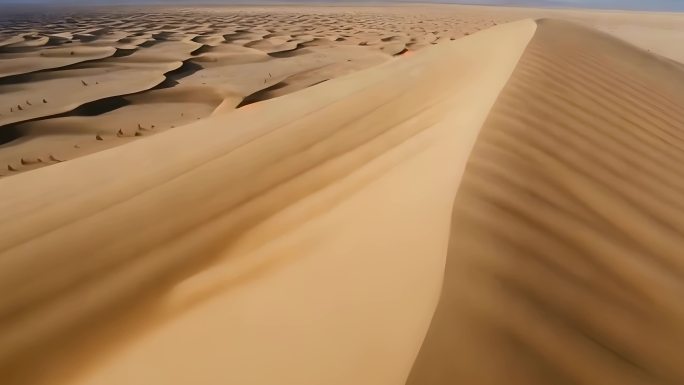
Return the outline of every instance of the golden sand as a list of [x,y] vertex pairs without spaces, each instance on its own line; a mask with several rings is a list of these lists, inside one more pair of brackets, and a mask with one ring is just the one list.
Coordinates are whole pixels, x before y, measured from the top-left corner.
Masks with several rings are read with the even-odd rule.
[[684,266],[679,174],[684,122],[684,68],[681,47],[666,43],[684,30],[680,15],[471,7],[262,7],[144,10],[135,17],[87,16],[77,30],[66,24],[5,36],[1,42],[0,103],[9,104],[2,116],[0,200],[0,375],[3,385],[305,384],[521,384],[678,384],[684,382],[681,360],[684,337],[680,274]]

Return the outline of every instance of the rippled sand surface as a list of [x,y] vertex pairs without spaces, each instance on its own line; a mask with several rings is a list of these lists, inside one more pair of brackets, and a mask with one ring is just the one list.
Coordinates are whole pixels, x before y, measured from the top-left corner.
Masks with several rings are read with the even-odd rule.
[[684,225],[681,197],[682,129],[684,125],[684,74],[682,65],[651,56],[609,36],[558,21],[543,20],[484,125],[470,158],[454,206],[444,288],[439,306],[409,384],[675,384],[684,381],[681,355],[684,344],[684,304],[679,300],[682,289]]
[[684,121],[684,65],[678,61],[682,46],[669,44],[684,28],[680,15],[425,5],[390,7],[263,7],[67,9],[48,18],[15,15],[0,24],[0,230],[0,375],[3,385],[296,384],[485,384],[683,384],[681,359],[684,343],[682,289],[681,157]]

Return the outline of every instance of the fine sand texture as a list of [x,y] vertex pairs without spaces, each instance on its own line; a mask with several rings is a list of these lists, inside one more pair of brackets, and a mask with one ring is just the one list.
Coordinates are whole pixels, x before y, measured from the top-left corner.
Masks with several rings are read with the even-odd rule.
[[444,288],[435,316],[408,383],[412,385],[463,384],[588,384],[619,385],[684,384],[682,360],[684,333],[683,273],[684,221],[682,162],[684,158],[684,67],[651,55],[608,36],[559,21],[543,20],[483,128],[470,158],[454,206]]
[[254,7],[66,9],[53,19],[20,16],[1,25],[0,62],[1,139],[0,230],[0,384],[5,385],[184,385],[188,384],[381,385],[678,385],[684,383],[684,285],[684,205],[680,202],[684,185],[684,65],[677,60],[682,46],[664,44],[679,33],[681,15],[409,5],[393,7]]
[[534,21],[526,20],[498,27],[289,95],[216,114],[208,119],[122,146],[0,180],[0,211],[3,231],[0,235],[0,370],[4,384],[268,384],[400,384],[405,381],[429,325],[440,291],[448,242],[451,207],[464,166],[480,128],[536,29]]

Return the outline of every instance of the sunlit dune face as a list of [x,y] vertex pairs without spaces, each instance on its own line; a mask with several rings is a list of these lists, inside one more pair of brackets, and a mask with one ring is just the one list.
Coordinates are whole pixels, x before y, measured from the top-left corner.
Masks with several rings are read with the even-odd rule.
[[[424,6],[336,6],[169,7],[75,13],[68,17],[8,18],[0,11],[0,351],[0,385],[370,384],[377,385],[541,385],[566,384],[649,385],[684,384],[684,317],[683,286],[684,194],[684,66],[646,51],[665,49],[684,60],[684,49],[662,37],[684,38],[684,16],[552,11],[575,24],[544,15],[547,10],[518,7]],[[647,45],[634,46],[608,34],[633,23],[624,33]]]

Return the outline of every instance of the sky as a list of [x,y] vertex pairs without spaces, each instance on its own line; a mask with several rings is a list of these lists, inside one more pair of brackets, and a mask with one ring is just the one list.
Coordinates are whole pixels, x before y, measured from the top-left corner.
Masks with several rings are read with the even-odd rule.
[[684,0],[517,0],[483,0],[479,1],[475,0],[469,3],[475,3],[497,5],[497,4],[538,6],[551,7],[576,8],[594,8],[617,9],[654,10],[684,11]]
[[81,5],[104,4],[142,4],[157,3],[180,4],[206,4],[223,3],[228,4],[243,3],[287,2],[298,3],[314,2],[319,3],[331,2],[336,3],[405,2],[424,2],[457,3],[492,5],[512,5],[572,8],[592,8],[615,9],[642,10],[665,11],[684,11],[684,0],[371,0],[263,0],[259,1],[241,0],[0,0],[0,4],[77,4]]

